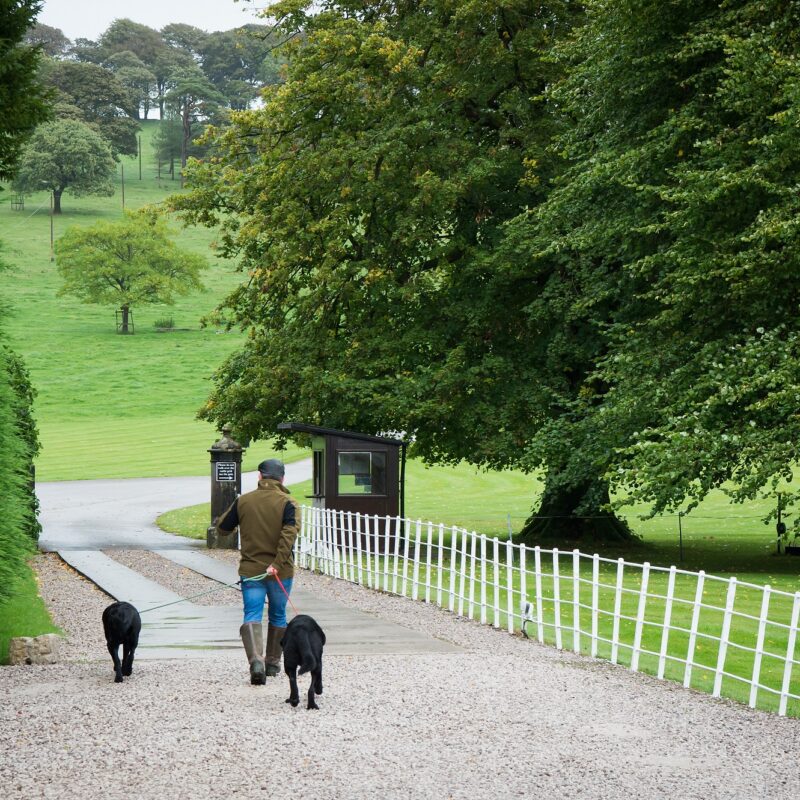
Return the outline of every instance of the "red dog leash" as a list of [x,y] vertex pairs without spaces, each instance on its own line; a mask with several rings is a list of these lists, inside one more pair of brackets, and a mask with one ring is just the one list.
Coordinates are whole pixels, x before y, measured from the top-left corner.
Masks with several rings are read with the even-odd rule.
[[273,575],[278,583],[283,592],[286,596],[289,604],[294,612],[296,616],[300,614],[292,602],[288,592],[285,588],[276,571]]

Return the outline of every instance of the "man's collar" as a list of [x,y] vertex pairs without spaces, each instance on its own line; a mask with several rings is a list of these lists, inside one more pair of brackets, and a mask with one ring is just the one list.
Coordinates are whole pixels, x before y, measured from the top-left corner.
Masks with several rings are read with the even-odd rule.
[[283,485],[279,479],[271,478],[266,478],[258,481],[258,488],[262,489],[271,488],[278,488],[285,493],[289,493],[289,490]]

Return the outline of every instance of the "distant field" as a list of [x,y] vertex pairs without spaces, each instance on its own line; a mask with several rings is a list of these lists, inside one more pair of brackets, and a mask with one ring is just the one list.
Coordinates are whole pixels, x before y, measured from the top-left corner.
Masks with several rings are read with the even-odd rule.
[[[184,229],[176,224],[174,230],[181,246],[207,256],[210,266],[203,278],[206,290],[178,300],[174,306],[144,306],[134,309],[135,336],[117,335],[114,307],[94,306],[55,296],[60,285],[55,264],[50,261],[49,193],[43,192],[25,198],[25,210],[12,210],[10,188],[0,194],[0,239],[4,247],[2,257],[12,268],[0,274],[0,293],[14,308],[6,327],[15,347],[24,357],[38,392],[35,410],[43,446],[37,465],[37,480],[50,480],[202,474],[208,470],[208,448],[219,436],[212,426],[196,420],[194,415],[209,393],[211,373],[243,339],[240,334],[200,328],[200,318],[210,311],[240,280],[233,264],[214,257],[209,247],[214,234],[204,229]],[[142,130],[142,181],[136,158],[123,158],[126,208],[133,209],[159,201],[180,187],[166,175],[159,181],[149,142],[157,124],[150,121]],[[89,225],[100,219],[113,220],[122,214],[121,173],[118,169],[116,194],[112,197],[73,197],[67,192],[62,199],[63,214],[53,218],[55,239],[71,225]],[[249,469],[273,450],[253,444],[246,457],[245,468]],[[158,333],[153,323],[166,317],[174,320],[175,331]],[[300,451],[290,451],[285,457],[297,457]]]

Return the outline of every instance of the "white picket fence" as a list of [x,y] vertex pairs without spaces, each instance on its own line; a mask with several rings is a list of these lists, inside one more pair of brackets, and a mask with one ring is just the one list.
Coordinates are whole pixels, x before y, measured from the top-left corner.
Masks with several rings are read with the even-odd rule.
[[[373,589],[435,604],[458,615],[534,637],[539,641],[604,659],[697,688],[748,702],[750,706],[800,716],[800,668],[797,649],[800,594],[699,573],[586,555],[580,552],[543,549],[491,538],[455,526],[303,507],[301,532],[294,549],[297,565]],[[741,607],[761,609],[751,614]]]

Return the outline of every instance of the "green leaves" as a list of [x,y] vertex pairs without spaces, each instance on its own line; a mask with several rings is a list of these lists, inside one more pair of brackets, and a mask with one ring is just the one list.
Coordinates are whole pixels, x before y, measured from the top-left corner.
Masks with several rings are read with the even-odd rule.
[[37,74],[41,56],[40,50],[22,43],[26,32],[33,24],[41,3],[36,0],[20,0],[13,3],[4,3],[0,10],[0,106],[0,180],[6,181],[12,178],[24,142],[37,125],[49,116],[48,106],[49,92],[42,86]]
[[169,239],[165,223],[151,209],[127,214],[121,222],[100,222],[88,228],[70,227],[56,243],[57,268],[64,282],[59,293],[74,296],[86,303],[133,307],[146,303],[173,303],[175,297],[203,287],[198,274],[206,265],[202,257],[182,251]]
[[[188,220],[221,225],[221,248],[240,259],[247,278],[221,309],[229,321],[251,330],[250,347],[221,368],[205,416],[217,422],[233,420],[248,437],[271,436],[277,423],[291,418],[362,430],[402,430],[415,437],[415,451],[430,460],[548,469],[547,487],[563,499],[564,514],[583,513],[607,498],[607,481],[665,509],[727,484],[738,499],[768,487],[798,456],[793,440],[798,283],[798,22],[793,3],[714,0],[588,0],[585,16],[571,4],[425,0],[418,3],[323,2],[312,16],[309,3],[282,2],[270,9],[290,38],[287,82],[264,93],[265,108],[234,115],[232,128],[213,133],[214,158],[190,165],[191,194],[173,200]],[[290,390],[282,380],[287,367],[295,377]]]
[[780,2],[673,4],[638,4],[637,14],[620,14],[620,4],[590,4],[589,22],[565,53],[577,64],[555,94],[576,122],[562,139],[574,162],[538,217],[560,251],[574,250],[573,263],[589,257],[611,303],[604,331],[605,352],[599,353],[597,376],[610,388],[597,409],[613,432],[616,480],[659,510],[678,507],[685,498],[699,502],[711,488],[725,486],[739,501],[771,489],[774,476],[786,475],[798,456],[796,431],[798,267],[797,128],[785,124],[798,118],[796,10]]
[[[103,138],[84,123],[69,118],[39,126],[31,137],[23,152],[14,186],[20,192],[34,192],[48,189],[55,192],[59,201],[62,192],[67,189],[76,196],[84,194],[113,195],[113,179],[115,167],[110,148]],[[60,214],[60,204],[55,211]]]

